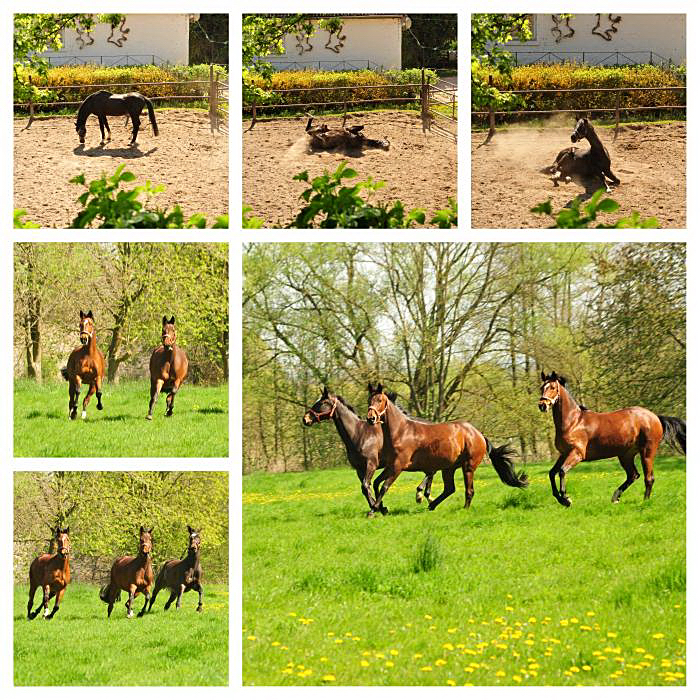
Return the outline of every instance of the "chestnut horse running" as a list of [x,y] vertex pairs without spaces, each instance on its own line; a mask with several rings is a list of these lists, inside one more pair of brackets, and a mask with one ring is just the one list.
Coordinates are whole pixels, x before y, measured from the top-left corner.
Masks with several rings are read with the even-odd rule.
[[[59,609],[65,590],[71,579],[70,566],[70,549],[69,528],[62,529],[57,527],[54,534],[56,549],[56,554],[45,553],[35,558],[30,565],[29,576],[30,583],[29,598],[27,606],[27,615],[30,620],[35,618],[43,606],[45,619],[52,619]],[[34,612],[31,612],[35,593],[38,588],[42,588],[43,594],[42,601]],[[52,597],[55,597],[55,604],[50,614],[48,608],[49,602]]]
[[386,467],[378,479],[382,484],[375,507],[379,508],[388,489],[402,471],[422,471],[428,473],[442,472],[444,488],[442,493],[428,506],[432,510],[455,491],[454,474],[457,468],[462,468],[465,484],[465,509],[470,506],[474,494],[473,474],[487,453],[501,481],[511,487],[524,488],[530,484],[524,472],[516,474],[512,458],[515,452],[504,445],[495,449],[483,434],[466,421],[454,421],[442,423],[431,423],[410,418],[391,401],[379,383],[375,389],[370,383],[368,387],[370,394],[367,420],[372,425],[381,424],[384,438]]
[[138,617],[142,617],[146,611],[150,596],[150,591],[154,578],[151,561],[152,541],[152,529],[147,529],[141,526],[139,540],[139,552],[137,556],[124,556],[116,559],[113,563],[110,574],[110,581],[101,588],[99,596],[102,601],[108,604],[108,617],[110,617],[115,602],[121,599],[121,590],[127,591],[129,595],[126,604],[128,619],[133,616],[132,605],[135,597],[142,592],[144,596],[144,604],[142,610],[138,613]]
[[[371,486],[373,476],[379,466],[384,467],[382,451],[384,442],[382,430],[379,425],[370,425],[357,415],[354,408],[340,396],[330,392],[328,388],[324,386],[322,394],[315,404],[304,413],[302,420],[304,427],[332,419],[339,435],[345,447],[348,460],[356,472],[361,484],[361,488],[370,508],[368,516],[375,515],[375,501],[379,482],[375,482],[373,497]],[[416,501],[421,503],[423,490],[430,503],[430,489],[433,475],[429,474],[417,488]],[[397,395],[387,391],[387,395],[393,401]],[[382,506],[381,512],[386,515],[387,509]]]
[[81,346],[74,349],[69,356],[67,365],[61,369],[61,374],[69,383],[69,416],[71,420],[75,420],[77,416],[78,401],[83,383],[89,383],[89,389],[83,401],[82,412],[82,420],[88,416],[86,410],[92,395],[96,394],[98,410],[102,410],[102,385],[105,374],[105,359],[97,344],[94,319],[91,309],[86,315],[81,309],[80,314],[79,335]]
[[172,417],[175,395],[186,378],[188,371],[188,359],[184,350],[176,345],[176,332],[174,315],[169,321],[165,315],[162,320],[162,344],[154,350],[150,359],[150,378],[151,382],[149,407],[146,419],[151,420],[156,401],[160,392],[168,392],[166,399],[166,417]]
[[[676,442],[685,455],[686,447],[686,424],[682,419],[657,415],[645,408],[637,406],[604,413],[591,411],[576,402],[566,388],[566,379],[553,372],[549,375],[541,372],[542,386],[538,407],[543,413],[551,408],[555,429],[555,445],[560,455],[549,473],[553,495],[561,505],[568,507],[572,504],[566,492],[566,473],[582,461],[594,461],[607,458],[617,457],[626,474],[626,480],[613,492],[612,503],[618,503],[621,495],[640,475],[634,464],[635,456],[639,453],[644,472],[645,490],[644,500],[649,499],[654,482],[653,463],[659,445],[664,438]],[[555,478],[559,475],[559,488],[556,487]]]
[[202,570],[200,562],[200,551],[201,541],[199,533],[189,525],[187,527],[189,534],[187,556],[182,560],[169,560],[163,564],[157,576],[153,592],[148,609],[149,613],[160,590],[167,588],[170,590],[170,596],[163,609],[167,610],[176,599],[176,609],[180,609],[183,593],[194,590],[200,595],[196,611],[201,613],[203,589],[200,582],[202,575]]

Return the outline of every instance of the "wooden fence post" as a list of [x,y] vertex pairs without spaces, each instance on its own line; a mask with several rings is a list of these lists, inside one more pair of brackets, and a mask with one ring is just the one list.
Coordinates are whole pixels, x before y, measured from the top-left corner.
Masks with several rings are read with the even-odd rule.
[[210,127],[212,132],[218,130],[217,121],[217,101],[218,91],[216,83],[214,79],[214,68],[213,64],[210,64],[209,87],[209,100],[210,122]]
[[32,93],[31,89],[33,85],[32,77],[30,74],[29,79],[30,90],[29,103],[29,121],[26,128],[30,127],[34,119],[34,106]]
[[[488,144],[495,134],[496,127],[495,126],[495,114],[493,104],[489,102],[489,131],[486,139],[483,145]],[[489,75],[489,87],[493,87],[493,75]]]
[[616,91],[616,107],[615,111],[616,115],[616,124],[614,136],[614,140],[616,140],[618,133],[620,121],[620,108],[621,94],[621,90]]

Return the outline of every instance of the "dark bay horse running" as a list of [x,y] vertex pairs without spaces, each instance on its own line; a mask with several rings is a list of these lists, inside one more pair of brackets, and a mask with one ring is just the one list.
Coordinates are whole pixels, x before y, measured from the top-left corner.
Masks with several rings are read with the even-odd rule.
[[77,409],[82,383],[86,383],[90,386],[83,401],[82,414],[84,420],[87,416],[86,410],[92,395],[96,394],[98,410],[102,410],[102,385],[105,374],[105,359],[97,344],[94,319],[91,309],[86,315],[81,309],[80,314],[79,335],[81,346],[74,349],[69,356],[67,365],[61,369],[61,374],[69,383],[69,416],[73,421],[77,416]]
[[[35,558],[30,565],[29,575],[30,585],[27,612],[28,619],[34,619],[43,606],[45,619],[52,619],[59,609],[65,590],[71,579],[70,564],[70,549],[69,528],[62,529],[57,527],[54,534],[56,549],[56,554],[45,553]],[[32,608],[35,593],[37,589],[43,589],[42,601],[33,613]],[[50,614],[48,608],[49,602],[52,597],[55,597],[55,604]]]
[[144,604],[142,610],[138,613],[138,617],[143,617],[150,598],[150,589],[154,580],[154,576],[151,562],[152,542],[152,529],[147,529],[141,526],[139,537],[139,552],[137,556],[123,556],[116,559],[113,563],[110,573],[110,581],[101,588],[99,596],[102,601],[108,604],[108,617],[110,616],[116,601],[120,600],[122,590],[129,592],[126,604],[128,619],[133,616],[132,605],[135,597],[142,592],[144,596]]
[[557,187],[560,180],[568,182],[575,176],[586,178],[591,178],[597,183],[597,187],[605,187],[607,193],[611,191],[607,183],[606,178],[616,185],[620,184],[620,180],[611,172],[611,160],[608,152],[598,137],[591,123],[587,119],[583,118],[578,120],[575,128],[571,135],[571,141],[575,143],[585,138],[590,143],[590,148],[584,149],[572,146],[560,151],[556,157],[554,164],[545,170],[552,175],[552,182]]
[[162,344],[153,351],[149,364],[151,385],[150,392],[150,401],[146,419],[151,420],[156,401],[160,392],[168,392],[166,398],[166,417],[172,416],[173,412],[175,395],[186,378],[188,371],[188,359],[184,350],[176,345],[175,316],[168,320],[165,315],[162,320]]
[[167,588],[170,590],[170,596],[163,609],[167,610],[176,599],[176,609],[181,608],[182,594],[194,589],[200,595],[196,612],[202,612],[202,596],[203,592],[201,584],[202,570],[200,562],[200,551],[201,541],[199,533],[189,525],[187,525],[189,536],[187,554],[183,560],[169,560],[163,564],[157,576],[153,592],[148,609],[149,613],[160,590]]
[[[545,412],[551,408],[555,429],[555,445],[560,455],[549,473],[553,495],[559,503],[567,507],[571,505],[571,500],[566,492],[566,473],[582,461],[594,461],[617,456],[626,474],[626,480],[613,492],[612,503],[618,503],[621,495],[639,476],[634,461],[638,453],[644,470],[645,490],[645,500],[650,497],[654,481],[653,466],[654,459],[661,440],[666,439],[676,442],[685,455],[686,447],[686,424],[682,419],[657,415],[647,409],[638,406],[605,413],[591,411],[576,402],[566,388],[566,380],[554,372],[547,376],[542,372],[541,396],[538,405],[540,411]],[[556,487],[555,478],[559,475],[559,488]]]
[[465,508],[469,507],[474,494],[473,479],[474,472],[487,453],[502,483],[512,487],[523,488],[530,484],[524,472],[516,474],[512,458],[515,453],[505,445],[495,449],[483,434],[466,421],[454,421],[442,423],[433,423],[412,419],[395,406],[379,383],[375,388],[371,388],[367,419],[371,425],[381,424],[384,436],[386,467],[379,479],[383,481],[375,508],[380,507],[385,493],[402,471],[422,471],[430,473],[442,472],[444,490],[429,506],[431,511],[455,491],[454,474],[457,468],[462,468],[465,484]]
[[[88,96],[81,104],[78,110],[75,126],[81,144],[85,144],[86,128],[86,122],[90,114],[95,114],[98,118],[100,128],[102,136],[102,145],[107,141],[111,140],[111,132],[107,120],[107,116],[122,116],[127,115],[131,118],[132,126],[132,137],[130,145],[135,144],[140,124],[140,115],[145,105],[148,111],[149,119],[153,129],[154,137],[159,134],[152,102],[137,91],[125,94],[114,94],[105,90],[101,90]],[[105,128],[109,137],[105,138]]]
[[[302,419],[303,425],[308,426],[332,419],[339,435],[345,447],[348,460],[356,472],[361,484],[361,488],[370,508],[368,515],[374,515],[378,483],[373,496],[371,486],[373,476],[379,466],[384,467],[382,451],[384,443],[383,433],[379,425],[370,425],[356,413],[354,408],[340,396],[332,394],[325,386],[322,395],[314,405],[306,411]],[[424,490],[429,501],[432,474],[425,478],[417,490],[417,501],[423,500],[420,495]],[[395,398],[395,393],[387,392],[390,397]],[[386,513],[386,507],[380,511]]]

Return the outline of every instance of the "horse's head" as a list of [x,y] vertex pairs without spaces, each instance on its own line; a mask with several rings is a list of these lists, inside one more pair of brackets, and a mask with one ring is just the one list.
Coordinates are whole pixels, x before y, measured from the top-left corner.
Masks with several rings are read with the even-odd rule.
[[370,381],[368,387],[369,396],[368,399],[368,411],[367,420],[369,424],[374,425],[382,422],[382,416],[386,413],[389,403],[389,399],[380,382],[375,388]]
[[322,394],[313,406],[306,411],[302,419],[303,425],[309,426],[316,422],[329,419],[334,416],[338,401],[337,397],[330,393],[327,387],[324,386]]
[[79,325],[80,341],[83,346],[88,345],[95,332],[94,318],[91,310],[85,314],[81,309],[80,314],[80,323]]
[[173,316],[168,320],[166,316],[164,316],[162,322],[162,342],[165,347],[169,347],[174,345],[176,340],[175,317]]
[[139,544],[139,552],[145,555],[151,553],[152,549],[152,529],[146,529],[142,525],[140,529]]
[[201,543],[199,533],[189,525],[187,525],[189,535],[188,552],[195,553],[199,551]]
[[84,144],[86,135],[86,129],[84,124],[80,124],[76,120],[75,127],[76,131],[78,135],[80,144]]
[[560,397],[560,389],[565,386],[566,382],[565,378],[558,376],[556,372],[552,372],[549,376],[541,371],[541,378],[543,383],[540,391],[541,395],[538,403],[538,407],[541,412],[545,412],[556,404]]
[[57,549],[56,550],[59,555],[64,558],[68,556],[70,552],[69,528],[62,529],[57,526],[54,535]]
[[577,122],[574,130],[571,135],[571,141],[575,143],[581,140],[587,136],[589,130],[590,124],[586,118],[580,118]]

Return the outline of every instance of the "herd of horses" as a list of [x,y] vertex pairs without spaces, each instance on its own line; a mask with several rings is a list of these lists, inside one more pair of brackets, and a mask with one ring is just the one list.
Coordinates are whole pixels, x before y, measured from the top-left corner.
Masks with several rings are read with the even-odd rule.
[[[188,536],[187,555],[182,559],[171,559],[164,562],[156,578],[152,595],[151,588],[155,582],[151,560],[153,543],[152,530],[141,526],[139,534],[139,547],[137,556],[123,556],[114,560],[110,572],[110,580],[100,589],[99,598],[108,605],[107,617],[111,616],[115,602],[120,600],[122,590],[128,593],[126,604],[127,617],[131,619],[134,599],[141,593],[144,597],[144,605],[137,617],[150,611],[159,592],[169,588],[170,596],[164,607],[167,611],[175,600],[177,610],[181,607],[183,593],[193,590],[198,592],[199,598],[196,612],[202,612],[202,570],[200,560],[201,537],[198,531],[187,524]],[[32,561],[29,572],[30,583],[27,616],[29,620],[34,619],[43,607],[45,619],[52,619],[58,611],[66,589],[71,580],[70,563],[71,546],[69,534],[71,529],[57,527],[53,535],[56,552],[41,554]],[[40,604],[32,611],[36,589],[41,589],[43,595]],[[55,597],[54,608],[49,613],[49,602]]]
[[[83,400],[82,409],[82,418],[86,420],[88,403],[94,393],[97,400],[97,410],[102,410],[102,385],[104,381],[106,369],[105,358],[97,343],[94,316],[92,310],[85,313],[80,309],[79,338],[81,344],[70,353],[66,366],[61,369],[61,374],[69,384],[69,418],[74,421],[77,417],[78,401],[83,383],[88,385],[88,390]],[[152,420],[154,407],[160,393],[166,393],[166,418],[173,415],[175,396],[187,377],[189,364],[187,354],[176,342],[175,316],[168,318],[163,315],[161,338],[162,344],[154,349],[149,362],[150,382],[150,400],[146,420]]]
[[[454,473],[461,468],[465,485],[465,509],[470,506],[474,493],[474,472],[487,454],[502,482],[508,486],[523,489],[530,484],[525,472],[517,473],[514,466],[515,452],[506,445],[494,447],[482,432],[464,420],[435,423],[410,416],[395,403],[396,393],[369,382],[367,418],[362,418],[348,402],[325,387],[320,398],[304,414],[302,420],[304,427],[332,420],[345,447],[348,459],[358,476],[363,494],[369,506],[368,516],[388,513],[383,503],[387,491],[403,471],[423,472],[426,476],[416,490],[416,500],[420,503],[425,495],[431,511],[455,491]],[[649,500],[654,482],[654,459],[660,444],[665,439],[686,454],[686,423],[680,418],[658,415],[647,409],[637,406],[609,412],[595,412],[578,403],[568,391],[566,379],[554,372],[548,375],[542,372],[538,408],[544,412],[551,411],[555,429],[555,446],[560,456],[548,473],[553,496],[562,506],[571,507],[571,500],[566,491],[566,475],[577,463],[617,457],[626,474],[625,481],[613,492],[612,503],[618,503],[622,493],[640,476],[635,465],[635,456],[639,455],[644,474],[645,490],[644,498]],[[442,473],[443,491],[434,501],[430,497],[432,481],[437,471]]]

